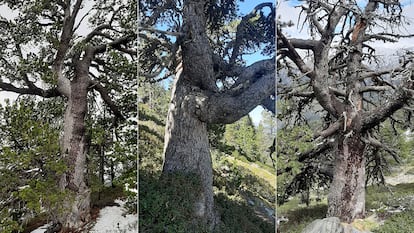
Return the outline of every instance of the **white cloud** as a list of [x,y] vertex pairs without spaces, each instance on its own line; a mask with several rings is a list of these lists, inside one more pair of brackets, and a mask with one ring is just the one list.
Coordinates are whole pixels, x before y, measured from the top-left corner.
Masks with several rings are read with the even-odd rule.
[[[310,38],[308,27],[307,23],[302,27],[304,16],[305,15],[301,15],[299,23],[298,21],[301,8],[299,7],[293,7],[300,5],[300,2],[294,1],[280,1],[277,10],[277,16],[281,18],[283,22],[291,21],[295,24],[293,27],[285,28],[284,31],[290,38],[301,38],[303,39]],[[402,38],[396,43],[385,43],[381,41],[371,42],[369,46],[373,46],[382,57],[386,58],[394,53],[396,55],[397,51],[405,50],[409,49],[414,51],[414,38]],[[392,31],[407,35],[410,34],[414,34],[414,15],[412,14],[414,11],[414,0],[402,0],[404,18],[407,23],[402,26],[398,28],[387,28],[390,30],[387,32],[392,32]],[[366,3],[358,2],[360,6],[365,6]]]

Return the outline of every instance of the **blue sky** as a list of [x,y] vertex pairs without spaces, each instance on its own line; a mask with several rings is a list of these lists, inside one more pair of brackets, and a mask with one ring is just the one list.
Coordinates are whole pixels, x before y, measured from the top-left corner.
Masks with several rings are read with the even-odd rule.
[[[245,0],[244,2],[240,2],[240,7],[239,9],[242,14],[245,15],[252,11],[254,7],[261,3],[266,2],[271,2],[276,3],[273,1],[261,1]],[[249,113],[249,114],[255,126],[259,124],[261,119],[262,119],[262,115],[261,114],[264,109],[260,106],[259,106]],[[267,59],[259,53],[255,53],[255,54],[243,56],[246,59],[247,65],[251,64],[257,61],[263,59]]]
[[[243,16],[249,13],[259,4],[265,2],[273,2],[271,1],[266,1],[262,0],[258,1],[248,0],[243,1],[245,2],[239,2],[239,11]],[[261,114],[264,109],[260,106],[259,106],[249,113],[250,117],[251,116],[252,120],[255,125],[258,125],[261,119],[262,119],[262,115]],[[265,59],[268,58],[263,56],[259,53],[260,52],[249,55],[245,55],[244,57],[246,60],[247,65],[249,65],[259,60]],[[163,86],[168,87],[172,81],[172,80],[168,79],[168,80],[163,81]]]

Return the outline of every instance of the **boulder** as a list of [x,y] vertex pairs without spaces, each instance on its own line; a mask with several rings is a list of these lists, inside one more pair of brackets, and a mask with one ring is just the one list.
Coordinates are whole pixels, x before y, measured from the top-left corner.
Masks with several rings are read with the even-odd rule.
[[344,228],[339,219],[340,218],[334,217],[328,217],[330,218],[318,219],[314,221],[305,228],[302,232],[303,233],[342,233],[344,232]]
[[369,233],[371,232],[365,231],[361,231],[357,229],[350,224],[341,223],[339,218],[335,217],[328,217],[330,218],[318,219],[314,221],[305,228],[302,232],[303,233]]

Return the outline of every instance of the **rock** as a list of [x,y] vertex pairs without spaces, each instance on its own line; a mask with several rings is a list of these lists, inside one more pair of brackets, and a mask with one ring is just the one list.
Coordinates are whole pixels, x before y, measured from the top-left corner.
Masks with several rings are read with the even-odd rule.
[[341,223],[338,217],[330,217],[330,218],[318,219],[314,221],[303,230],[302,233],[371,233],[367,231],[361,231],[357,229],[350,224]]
[[339,219],[340,218],[334,217],[328,217],[330,218],[318,219],[314,221],[303,230],[302,233],[344,233],[344,228],[341,223]]
[[351,225],[347,224],[343,224],[344,226],[344,232],[342,233],[372,233],[368,231],[361,231],[357,229]]

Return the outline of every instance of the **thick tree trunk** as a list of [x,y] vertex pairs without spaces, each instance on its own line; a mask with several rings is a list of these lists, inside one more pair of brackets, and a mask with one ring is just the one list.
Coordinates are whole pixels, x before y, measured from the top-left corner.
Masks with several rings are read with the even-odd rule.
[[213,189],[213,182],[212,163],[209,148],[209,144],[207,130],[207,124],[199,120],[194,114],[195,110],[193,105],[191,87],[185,80],[179,77],[174,86],[172,95],[173,95],[168,115],[166,128],[165,139],[163,174],[176,173],[196,174],[200,180],[202,188],[201,192],[196,195],[199,197],[194,204],[194,219],[204,220],[212,229],[217,223],[218,219],[214,210]]
[[328,198],[328,217],[338,217],[345,222],[351,222],[355,219],[364,217],[365,213],[365,160],[364,153],[365,145],[363,141],[361,141],[361,135],[358,133],[353,133],[353,135],[343,135],[339,136],[338,145],[338,152],[335,163],[334,175]]
[[63,231],[75,232],[81,228],[90,218],[90,191],[85,181],[86,157],[85,122],[85,117],[87,110],[87,96],[89,79],[81,76],[74,79],[71,83],[71,89],[64,117],[64,132],[62,142],[62,152],[67,165],[67,171],[62,175],[59,186],[63,190],[67,190],[73,195],[73,199],[69,199],[64,203],[65,212],[61,215],[59,220],[63,226]]

